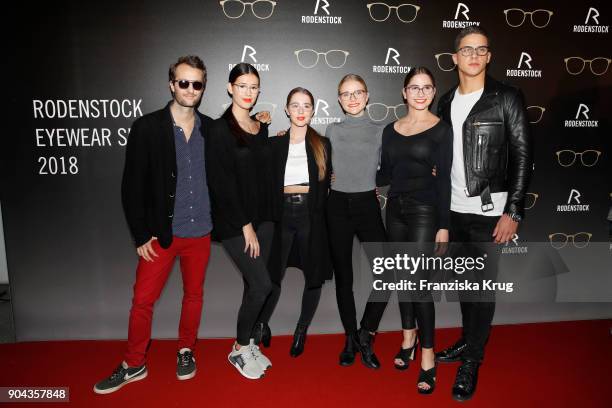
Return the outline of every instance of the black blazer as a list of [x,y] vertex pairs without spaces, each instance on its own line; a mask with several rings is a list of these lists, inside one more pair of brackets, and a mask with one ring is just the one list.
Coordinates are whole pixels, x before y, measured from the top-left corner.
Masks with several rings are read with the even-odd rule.
[[239,143],[233,135],[226,118],[222,117],[213,121],[208,133],[207,158],[207,171],[214,228],[212,237],[216,240],[223,240],[243,235],[242,227],[250,223],[256,228],[263,221],[275,221],[277,217],[277,206],[272,200],[273,189],[272,184],[271,148],[268,139],[268,132],[267,125],[262,123],[259,134],[250,136],[247,143]]
[[[327,138],[321,137],[326,153],[326,174],[323,180],[318,180],[318,169],[312,148],[306,142],[306,148],[309,177],[308,207],[309,211],[310,223],[309,257],[300,264],[294,256],[290,257],[287,265],[281,265],[281,242],[282,236],[280,232],[281,222],[277,223],[268,267],[273,282],[280,284],[283,269],[289,266],[298,267],[305,272],[307,287],[312,288],[321,286],[325,280],[332,279],[332,268],[330,258],[325,212],[330,183],[331,171],[331,144]],[[285,136],[278,136],[270,138],[273,151],[275,186],[275,200],[279,203],[281,221],[284,196],[284,185],[285,169],[288,155],[290,136],[288,131]],[[292,249],[291,254],[297,253]]]
[[[176,177],[177,171],[173,124],[169,102],[165,108],[145,115],[135,121],[131,128],[126,149],[126,155],[121,190],[122,203],[125,215],[134,243],[138,247],[149,241],[155,235],[161,247],[168,248],[172,241],[172,221],[176,188]],[[201,133],[205,140],[205,151],[208,139],[206,135],[212,122],[211,118],[196,111],[201,121]]]

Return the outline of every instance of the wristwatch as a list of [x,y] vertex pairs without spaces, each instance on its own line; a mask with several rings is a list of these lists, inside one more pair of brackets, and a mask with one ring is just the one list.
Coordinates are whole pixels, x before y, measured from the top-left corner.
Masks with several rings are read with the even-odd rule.
[[517,223],[522,221],[522,218],[518,213],[512,212],[508,213],[506,213],[513,221],[517,222]]

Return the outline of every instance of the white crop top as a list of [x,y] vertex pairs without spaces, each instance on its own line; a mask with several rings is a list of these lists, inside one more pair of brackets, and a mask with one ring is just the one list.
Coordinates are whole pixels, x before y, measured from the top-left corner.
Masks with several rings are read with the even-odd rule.
[[297,185],[309,182],[309,177],[307,160],[306,149],[306,142],[305,140],[300,143],[294,144],[289,143],[289,148],[285,171],[284,186]]

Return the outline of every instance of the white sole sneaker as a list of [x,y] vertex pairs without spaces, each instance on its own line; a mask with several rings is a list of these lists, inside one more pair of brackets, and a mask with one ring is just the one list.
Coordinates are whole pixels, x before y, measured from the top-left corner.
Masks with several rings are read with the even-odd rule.
[[240,374],[249,379],[260,379],[264,377],[265,373],[263,372],[258,376],[251,375],[245,372],[240,366],[240,364],[232,359],[232,355],[231,351],[228,355],[228,359],[229,363],[237,369]]
[[196,368],[193,372],[185,375],[178,375],[177,373],[177,379],[182,381],[184,380],[188,380],[194,378],[197,372],[197,370]]
[[250,342],[249,346],[251,347],[252,352],[255,357],[257,362],[262,369],[263,370],[265,371],[273,366],[269,358],[263,354],[258,346],[254,344],[254,340],[250,338]]
[[138,381],[145,379],[148,375],[148,371],[146,369],[143,373],[126,381],[115,387],[110,388],[102,390],[98,389],[94,386],[93,391],[97,394],[109,394],[119,390],[120,389],[124,386],[130,383]]

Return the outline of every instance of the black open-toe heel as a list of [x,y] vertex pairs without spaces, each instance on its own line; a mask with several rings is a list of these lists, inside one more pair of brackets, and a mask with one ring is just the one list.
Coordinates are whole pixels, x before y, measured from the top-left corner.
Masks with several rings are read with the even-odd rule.
[[393,359],[400,359],[403,363],[402,365],[398,365],[398,364],[394,362],[395,368],[402,371],[408,369],[410,360],[414,360],[417,344],[417,340],[412,347],[405,349],[401,347],[399,351]]
[[[434,365],[431,369],[427,370],[421,368],[417,382],[417,389],[420,394],[432,394],[435,388],[436,378],[436,366]],[[419,383],[425,383],[430,387],[426,389],[419,387]]]

